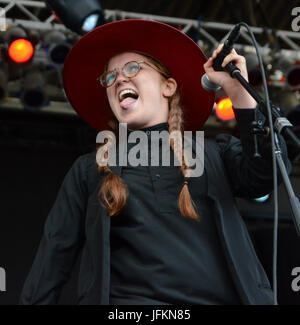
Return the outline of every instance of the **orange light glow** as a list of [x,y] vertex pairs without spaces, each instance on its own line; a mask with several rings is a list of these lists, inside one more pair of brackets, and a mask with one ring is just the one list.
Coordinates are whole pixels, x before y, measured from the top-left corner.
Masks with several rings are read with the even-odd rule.
[[225,121],[230,120],[235,118],[234,112],[232,107],[232,103],[230,99],[231,98],[223,98],[217,103],[216,110],[216,114],[220,119]]
[[32,58],[34,51],[33,45],[27,40],[23,39],[18,39],[14,41],[13,41],[10,46],[8,51],[9,55],[9,56],[14,62],[19,63],[24,63],[28,61]]

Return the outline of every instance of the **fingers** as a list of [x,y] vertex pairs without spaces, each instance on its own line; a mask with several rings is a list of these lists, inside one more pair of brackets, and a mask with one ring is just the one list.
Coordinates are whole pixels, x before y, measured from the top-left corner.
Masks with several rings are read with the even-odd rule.
[[[234,61],[236,65],[242,65],[246,63],[246,61],[244,57],[238,54],[234,48],[233,48],[229,54],[225,57],[222,64],[223,69],[229,62]],[[217,56],[221,51],[223,47],[223,44],[219,44],[217,48],[213,51],[212,55],[204,65],[204,68],[211,68],[213,64],[213,62]]]
[[222,43],[220,44],[219,44],[215,51],[218,53],[222,50],[224,44]]
[[213,63],[213,59],[214,58],[210,57],[203,66],[205,69],[211,68]]
[[231,53],[229,54],[225,57],[221,66],[224,68],[228,63],[232,61],[236,64],[245,64],[246,61],[244,57],[240,55],[239,55],[235,52],[236,53]]
[[213,62],[216,57],[221,50],[222,50],[223,44],[219,44],[218,46],[213,52],[211,56],[204,65],[204,68],[208,68],[212,67]]
[[[222,65],[223,69],[229,62],[233,61],[237,64],[245,64],[246,61],[244,57],[238,54],[234,48],[233,48],[229,54],[224,58]],[[216,57],[221,51],[223,47],[223,44],[219,44],[216,50],[215,49],[212,56],[214,60]]]
[[212,58],[215,59],[216,57],[221,51],[223,47],[223,44],[219,44],[217,48],[213,51]]

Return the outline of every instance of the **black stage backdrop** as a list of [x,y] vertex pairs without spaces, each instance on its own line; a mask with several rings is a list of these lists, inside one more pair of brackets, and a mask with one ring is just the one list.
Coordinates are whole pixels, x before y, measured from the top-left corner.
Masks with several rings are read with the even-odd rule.
[[[6,292],[0,292],[0,305],[8,305],[17,304],[23,284],[31,266],[41,237],[44,223],[48,213],[54,202],[59,188],[66,173],[79,155],[92,150],[71,150],[39,148],[10,148],[1,147],[0,156],[0,265],[6,272]],[[300,267],[300,240],[296,235],[284,188],[280,185],[280,216],[278,244],[278,294],[279,304],[300,304],[300,292],[293,292],[291,285],[293,278],[291,272],[294,267]],[[241,212],[245,219],[256,250],[268,274],[270,281],[272,281],[272,260],[273,238],[272,201],[262,205],[258,205],[242,200],[238,201]],[[70,280],[64,288],[59,304],[76,304],[76,286],[79,260],[75,267]],[[296,193],[299,197],[300,189],[299,178],[292,178]]]

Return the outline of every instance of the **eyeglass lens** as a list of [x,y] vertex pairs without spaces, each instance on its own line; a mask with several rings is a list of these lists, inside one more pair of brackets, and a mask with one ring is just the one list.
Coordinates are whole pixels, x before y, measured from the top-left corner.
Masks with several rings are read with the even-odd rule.
[[[140,69],[140,66],[138,62],[132,61],[125,64],[122,69],[122,72],[125,77],[133,77],[137,74]],[[117,77],[117,71],[115,70],[113,71],[111,71],[102,76],[101,81],[102,85],[106,87],[108,87],[112,85],[115,81]]]

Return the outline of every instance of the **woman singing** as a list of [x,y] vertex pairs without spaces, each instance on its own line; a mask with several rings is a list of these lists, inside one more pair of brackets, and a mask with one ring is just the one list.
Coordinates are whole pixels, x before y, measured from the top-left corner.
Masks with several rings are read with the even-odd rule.
[[[261,158],[254,158],[254,144],[250,126],[253,120],[265,121],[254,100],[237,81],[224,72],[216,72],[211,65],[222,48],[221,44],[207,61],[201,50],[187,35],[172,27],[158,22],[132,19],[109,23],[95,29],[80,39],[73,47],[66,60],[64,68],[64,87],[70,102],[79,115],[90,125],[99,131],[111,130],[119,142],[126,142],[128,152],[136,145],[128,140],[132,132],[139,131],[146,137],[148,157],[152,157],[151,138],[153,131],[164,131],[177,136],[169,143],[171,159],[183,162],[179,165],[164,166],[160,158],[158,165],[108,164],[102,144],[93,152],[78,158],[67,174],[45,223],[44,232],[33,264],[24,286],[20,304],[57,304],[63,286],[69,278],[73,265],[81,252],[81,257],[78,287],[78,304],[110,304],[115,305],[138,304],[197,304],[201,305],[250,304],[273,304],[273,294],[267,277],[253,247],[246,227],[237,209],[234,197],[256,198],[270,193],[273,188],[270,137],[258,136],[258,145]],[[204,141],[204,169],[201,176],[192,177],[192,170],[187,162],[185,150],[176,150],[175,143],[185,131],[199,131],[212,111],[215,96],[201,88],[201,77],[205,72],[213,83],[221,86],[231,99],[240,132],[240,139],[224,134]],[[224,59],[223,67],[232,60],[247,80],[246,63],[244,57],[233,51]],[[118,133],[120,123],[128,125],[126,136],[119,140]],[[284,140],[280,139],[285,164],[289,165]],[[105,148],[113,147],[114,142],[107,139]]]

